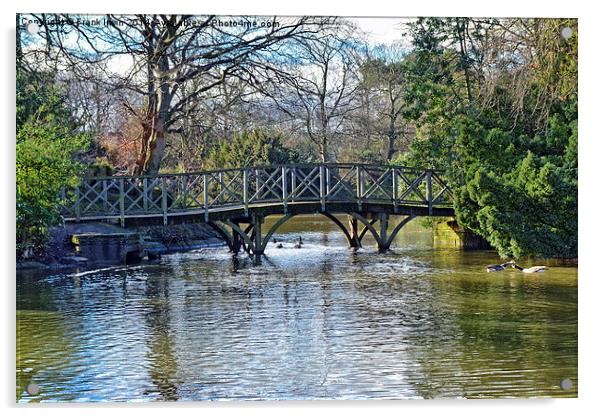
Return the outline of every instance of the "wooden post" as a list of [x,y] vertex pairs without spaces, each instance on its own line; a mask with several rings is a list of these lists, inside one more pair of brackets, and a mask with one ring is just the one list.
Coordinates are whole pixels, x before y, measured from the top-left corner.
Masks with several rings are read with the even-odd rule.
[[428,216],[432,216],[433,210],[433,206],[432,185],[432,171],[428,170],[426,174],[427,180],[427,191],[428,211]]
[[380,236],[379,251],[385,251],[389,248],[388,245],[388,238],[387,233],[389,216],[385,213],[381,213],[380,216]]
[[182,194],[179,199],[185,208],[187,206],[189,190],[188,192],[188,177],[187,175],[182,177]]
[[284,166],[281,167],[282,185],[282,193],[283,199],[284,213],[286,214],[287,213],[287,209],[288,191],[287,186],[286,167]]
[[361,244],[359,239],[358,230],[358,219],[350,215],[347,215],[350,228],[351,234],[350,248],[357,248],[361,247]]
[[167,190],[166,177],[164,176],[160,179],[162,179],[162,202],[163,222],[164,226],[166,226],[168,222],[167,211]]
[[148,192],[148,187],[147,178],[144,178],[143,181],[143,207],[145,214],[148,210],[148,195],[147,190]]
[[260,183],[259,170],[257,169],[255,169],[255,187],[256,185],[255,193],[257,202],[261,201],[261,197],[259,193],[260,187]]
[[80,220],[80,215],[81,211],[80,204],[80,188],[78,185],[75,190],[75,204],[74,208],[75,212],[76,220],[78,223]]
[[203,178],[203,184],[204,196],[205,222],[209,222],[209,208],[208,187],[208,175],[204,173]]
[[244,168],[243,173],[243,200],[245,216],[248,216],[248,206],[249,202],[248,185],[248,170]]
[[319,170],[320,193],[320,197],[321,209],[324,213],[325,209],[325,169],[324,165],[320,165]]
[[362,207],[363,185],[363,177],[361,169],[359,165],[356,165],[356,193],[358,206],[358,210],[361,211]]
[[[235,253],[239,253],[240,250],[242,245],[241,242],[241,238],[239,234],[233,228],[232,230],[232,251]],[[240,225],[237,221],[233,223],[238,226]]]
[[262,235],[261,225],[263,220],[262,216],[254,215],[254,243],[253,252],[255,255],[259,255],[263,254],[262,249]]
[[394,208],[394,212],[398,213],[398,185],[397,170],[394,168],[391,169],[392,173],[392,187],[393,187],[392,191],[392,195]]
[[219,172],[218,176],[219,182],[218,181],[217,198],[217,203],[219,206],[220,202],[220,198],[222,194],[224,187],[223,176],[223,172]]
[[105,215],[107,215],[109,210],[108,198],[107,185],[107,180],[102,180],[103,191],[102,198],[103,202],[103,206],[105,213]]
[[291,170],[291,202],[294,202],[295,198],[296,184],[296,167],[293,167]]
[[124,179],[120,177],[119,182],[119,195],[120,223],[122,228],[125,227],[125,196],[124,183]]

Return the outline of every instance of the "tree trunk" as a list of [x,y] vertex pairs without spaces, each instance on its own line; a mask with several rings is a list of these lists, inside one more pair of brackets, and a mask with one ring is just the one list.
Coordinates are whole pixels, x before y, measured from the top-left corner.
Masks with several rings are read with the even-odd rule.
[[388,135],[388,139],[387,160],[389,161],[392,159],[396,151],[395,146],[395,142],[398,135],[396,130],[395,123],[395,112],[394,101],[392,101],[392,110],[390,115],[390,119]]
[[151,110],[143,124],[143,129],[140,146],[138,160],[137,158],[134,174],[138,175],[149,174],[157,174],[165,151],[166,143],[165,121],[160,114],[153,114]]
[[460,47],[460,53],[462,61],[462,65],[464,74],[467,96],[470,105],[473,103],[473,98],[470,75],[469,66],[468,62],[469,58],[467,50],[466,39],[465,33],[467,32],[468,28],[468,24],[463,17],[460,19],[456,19],[456,25]]
[[324,164],[325,163],[328,161],[328,157],[327,144],[325,137],[322,141],[320,145],[320,154],[321,160]]
[[395,135],[390,134],[388,137],[388,144],[387,157],[387,161],[391,161],[396,151],[395,146]]
[[143,163],[140,167],[140,174],[149,174],[153,175],[158,173],[162,159],[164,155],[166,144],[166,138],[163,130],[153,130],[149,138],[147,147],[145,153],[145,158]]
[[[143,130],[139,157],[136,164],[135,174],[157,174],[165,152],[166,144],[166,128],[170,113],[170,108],[173,95],[167,83],[159,81],[159,86],[151,97],[146,114],[146,119],[143,124]],[[161,62],[161,69],[165,70],[165,62]]]

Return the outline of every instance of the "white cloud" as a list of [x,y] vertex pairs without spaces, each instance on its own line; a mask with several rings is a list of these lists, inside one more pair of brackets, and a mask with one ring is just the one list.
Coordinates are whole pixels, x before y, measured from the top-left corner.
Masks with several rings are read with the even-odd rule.
[[401,43],[403,39],[402,35],[405,31],[404,23],[410,22],[411,18],[400,18],[380,17],[376,18],[370,17],[362,17],[360,18],[350,18],[362,31],[366,32],[368,42],[374,45],[381,44],[386,44]]

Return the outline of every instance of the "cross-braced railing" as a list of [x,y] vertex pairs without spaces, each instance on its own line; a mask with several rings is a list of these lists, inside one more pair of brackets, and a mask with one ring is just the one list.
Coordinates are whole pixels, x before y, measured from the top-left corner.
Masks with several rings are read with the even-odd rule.
[[127,217],[163,217],[165,224],[169,216],[188,214],[203,214],[207,222],[212,212],[242,208],[246,214],[252,207],[281,204],[285,213],[289,205],[308,203],[317,203],[322,211],[327,211],[330,204],[340,203],[355,204],[360,211],[365,204],[389,204],[393,206],[427,207],[430,216],[435,207],[452,207],[452,193],[438,171],[398,166],[383,166],[359,164],[324,163],[253,167],[191,173],[135,176],[96,177],[82,179],[78,188],[63,190],[63,215],[66,221],[121,219],[122,224]]

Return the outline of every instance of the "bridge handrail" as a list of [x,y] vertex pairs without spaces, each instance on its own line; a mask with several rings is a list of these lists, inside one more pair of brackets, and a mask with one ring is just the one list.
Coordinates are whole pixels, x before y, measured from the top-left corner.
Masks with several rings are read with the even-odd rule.
[[255,170],[281,168],[283,167],[292,168],[296,167],[301,168],[316,167],[320,166],[345,168],[358,166],[363,168],[394,169],[399,169],[409,171],[419,172],[430,171],[439,174],[443,174],[444,170],[389,164],[380,165],[376,164],[352,163],[324,162],[326,163],[302,163],[246,166],[236,168],[216,169],[199,171],[164,173],[140,175],[123,175],[101,176],[85,176],[79,179],[83,181],[90,180],[127,179],[134,179],[138,178],[143,179],[150,179],[166,177],[190,176],[194,175],[213,174],[223,172],[229,172],[247,170]]
[[[225,208],[243,208],[247,214],[249,207],[264,204],[282,204],[285,212],[289,203],[308,202],[319,204],[323,213],[329,203],[356,203],[359,211],[364,203],[383,203],[393,205],[396,210],[399,205],[428,207],[429,216],[435,206],[446,207],[451,205],[451,191],[438,170],[403,166],[349,163],[300,163],[222,169],[183,173],[164,173],[155,175],[87,177],[82,179],[78,187],[62,190],[63,212],[68,219],[78,221],[83,218],[120,218],[122,225],[126,216],[162,215],[166,225],[168,216],[186,212],[203,212],[207,222],[211,210]],[[73,192],[75,202],[71,204],[66,192]]]

